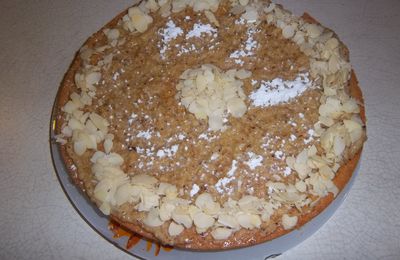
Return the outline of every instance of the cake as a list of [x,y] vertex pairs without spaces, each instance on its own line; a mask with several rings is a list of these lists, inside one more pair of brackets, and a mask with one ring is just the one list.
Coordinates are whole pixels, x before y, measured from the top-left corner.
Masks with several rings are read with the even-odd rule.
[[219,250],[243,247],[265,242],[300,228],[327,207],[348,182],[356,167],[366,136],[362,94],[350,65],[348,50],[333,31],[324,27],[307,14],[297,18],[282,7],[269,1],[167,0],[147,0],[129,8],[88,39],[76,55],[61,84],[57,98],[57,141],[72,180],[103,213],[127,228],[149,239],[174,247],[199,250]]

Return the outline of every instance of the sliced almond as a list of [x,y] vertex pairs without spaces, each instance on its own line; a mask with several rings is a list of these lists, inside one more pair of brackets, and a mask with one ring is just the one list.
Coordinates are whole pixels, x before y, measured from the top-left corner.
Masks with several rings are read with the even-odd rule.
[[283,28],[282,32],[283,36],[285,39],[289,39],[293,37],[295,34],[295,28],[291,25],[287,25]]
[[302,192],[306,192],[307,188],[307,187],[304,181],[300,180],[296,182],[295,186],[298,191]]
[[317,155],[310,157],[307,162],[308,166],[313,169],[317,169],[322,167],[326,165],[328,165],[328,161],[320,156],[315,156]]
[[166,221],[170,220],[172,217],[172,213],[176,207],[173,204],[169,203],[162,203],[160,207],[159,214],[161,220]]
[[195,201],[195,205],[201,209],[202,209],[206,208],[209,203],[214,203],[214,201],[211,195],[212,194],[206,193],[202,193],[197,197]]
[[269,13],[273,11],[276,6],[276,4],[272,2],[262,10],[264,11],[264,12],[268,14]]
[[340,69],[340,63],[339,59],[336,55],[332,55],[329,60],[328,64],[329,70],[329,72],[333,74],[339,71]]
[[61,109],[65,112],[69,114],[72,114],[75,110],[79,108],[79,106],[75,103],[73,101],[69,101],[64,105],[65,106]]
[[315,24],[308,24],[306,25],[307,35],[312,38],[316,38],[320,36],[322,34],[323,30],[324,29],[320,26]]
[[[78,108],[79,108],[83,106],[83,105],[80,99],[81,99],[81,97],[78,93],[74,92],[70,95],[70,96],[72,103],[73,101]],[[84,93],[86,92],[81,92]]]
[[172,3],[172,11],[173,13],[177,13],[185,9],[188,3],[188,1],[184,0],[173,0]]
[[261,220],[259,216],[254,214],[245,213],[241,212],[243,213],[238,213],[236,216],[236,218],[238,222],[243,228],[250,229],[259,228],[261,224]]
[[119,154],[115,153],[111,153],[109,154],[104,156],[97,159],[97,163],[98,163],[104,166],[120,166],[122,165],[124,161],[122,157]]
[[141,202],[137,205],[136,209],[139,211],[148,211],[153,208],[159,206],[159,196],[153,192],[149,190],[145,190],[140,194],[140,198]]
[[256,213],[260,205],[260,202],[258,198],[254,196],[246,195],[245,194],[238,202],[238,204],[241,210],[245,212],[252,213]]
[[245,6],[249,4],[249,0],[239,0],[239,4],[243,6]]
[[72,135],[72,129],[70,127],[66,126],[62,128],[62,132],[61,130],[63,136],[67,137],[71,137]]
[[154,208],[150,210],[143,222],[148,226],[153,227],[158,227],[162,225],[163,225],[164,221],[162,221],[159,217],[158,209]]
[[88,89],[92,89],[94,84],[96,84],[100,81],[101,77],[101,73],[99,72],[90,72],[85,76],[85,80],[86,86]]
[[207,229],[213,226],[215,221],[213,217],[202,212],[199,212],[193,216],[193,221],[196,226],[197,227],[201,229]]
[[88,46],[86,45],[80,49],[80,58],[86,62],[87,64],[93,54],[94,53],[93,49],[88,48]]
[[207,64],[203,64],[200,68],[187,70],[180,76],[181,80],[176,87],[178,91],[177,97],[185,107],[199,119],[207,119],[211,130],[215,131],[223,129],[224,122],[224,118],[228,112],[236,117],[240,117],[246,112],[247,107],[244,101],[246,97],[242,88],[243,84],[240,80],[251,76],[251,72],[244,70],[229,70],[225,73],[213,65]]
[[296,32],[293,38],[293,40],[296,44],[300,45],[304,43],[305,41],[305,33],[299,30],[299,31]]
[[118,179],[123,177],[127,178],[126,174],[118,167],[108,166],[103,166],[99,164],[95,164],[92,168],[92,170],[95,174],[96,178],[101,181],[102,180],[107,178],[110,179]]
[[360,111],[359,107],[356,101],[352,98],[350,98],[350,99],[343,103],[343,108],[344,112],[349,113],[359,113]]
[[250,23],[253,23],[257,21],[259,17],[259,15],[256,8],[252,6],[246,6],[245,9],[246,10],[245,13],[243,13],[241,17],[246,20]]
[[168,229],[168,232],[170,236],[177,236],[183,232],[184,228],[184,226],[174,223],[176,222],[171,222]]
[[[91,119],[90,119],[86,121],[85,126],[85,130],[87,133],[96,135],[98,131],[97,127],[94,125]],[[103,140],[104,136],[103,134],[100,139],[99,137],[96,141],[97,143],[98,139]]]
[[326,41],[325,45],[327,49],[328,48],[330,50],[335,50],[339,45],[339,41],[335,38],[331,38],[327,41]]
[[75,118],[71,118],[68,122],[68,126],[72,131],[77,130],[83,130],[85,127],[82,123]]
[[198,1],[193,1],[192,7],[195,12],[201,12],[199,11],[209,10],[211,8],[210,3],[206,0],[196,0]]
[[332,180],[335,176],[335,174],[331,168],[326,165],[322,166],[319,170],[320,174],[326,178]]
[[194,216],[199,213],[202,212],[204,212],[196,206],[192,205],[189,205],[188,208],[188,213],[193,220],[194,218]]
[[153,18],[149,15],[145,14],[139,7],[133,7],[128,10],[128,14],[130,18],[130,20],[134,28],[138,31],[142,33],[146,31],[149,25],[153,22]]
[[93,164],[96,164],[98,159],[103,158],[104,158],[105,154],[104,152],[100,151],[96,151],[92,156],[90,160]]
[[175,198],[177,195],[177,187],[174,185],[167,183],[160,183],[159,186],[158,190],[158,194],[162,195],[166,195],[169,198]]
[[223,214],[218,217],[218,223],[222,224],[222,225],[236,230],[240,228],[240,226],[238,222],[235,217],[225,214]]
[[139,202],[140,188],[130,184],[131,183],[126,183],[118,188],[114,196],[116,203],[117,206],[120,206],[125,203],[135,203]]
[[217,27],[219,27],[220,26],[219,21],[218,21],[213,13],[207,10],[204,13],[208,20]]
[[136,185],[145,186],[143,187],[152,188],[157,183],[157,179],[151,176],[144,174],[140,174],[136,175],[131,178],[131,182]]
[[337,156],[341,156],[343,152],[344,151],[346,146],[345,142],[343,138],[339,136],[336,136],[334,139],[333,148],[334,154]]
[[99,208],[99,209],[102,213],[106,215],[110,215],[111,213],[111,207],[110,203],[106,202],[103,202]]
[[227,101],[227,108],[230,113],[231,113],[233,117],[239,118],[243,116],[246,112],[247,111],[247,107],[243,100],[239,98],[232,98]]
[[282,217],[282,224],[284,229],[287,230],[294,228],[296,226],[298,219],[298,217],[296,216],[289,216],[288,214],[284,214]]
[[155,1],[157,0],[147,0],[145,6],[145,7],[149,9],[150,11],[155,12],[159,9],[159,6],[157,2]]
[[79,102],[80,101],[83,105],[91,105],[92,103],[92,98],[88,93],[84,92],[82,92],[80,98]]
[[87,148],[86,147],[86,143],[83,141],[78,141],[74,142],[74,150],[75,154],[79,155],[77,156],[82,156],[85,152]]
[[101,181],[96,185],[96,186],[93,193],[95,199],[102,202],[110,202],[113,196],[116,189],[114,180],[109,179],[105,179]]
[[250,77],[251,77],[252,73],[252,72],[247,70],[241,69],[237,71],[236,70],[235,76],[239,79],[244,80],[242,79],[246,79]]
[[159,12],[162,17],[166,17],[170,16],[171,12],[171,5],[169,1],[161,1],[164,3],[159,2],[160,6]]
[[184,225],[187,229],[188,228],[192,227],[193,220],[191,218],[188,214],[183,214],[178,211],[174,210],[172,213],[172,218],[176,223]]
[[103,30],[104,34],[105,34],[109,42],[111,42],[118,39],[120,35],[120,34],[119,30],[114,28],[115,29],[107,29]]
[[217,240],[224,240],[228,238],[232,235],[233,231],[231,229],[223,228],[215,228],[211,233],[212,237]]
[[360,123],[353,120],[344,120],[344,125],[346,129],[349,133],[351,138],[351,142],[354,143],[360,139],[362,135],[362,126]]
[[241,14],[245,12],[245,7],[239,4],[235,4],[237,5],[234,5],[230,11],[230,13],[234,14],[232,15],[237,15]]
[[97,147],[96,136],[94,135],[87,134],[83,132],[82,131],[79,135],[79,140],[84,141],[87,149],[92,149],[97,150]]
[[269,221],[271,217],[275,210],[276,209],[280,207],[280,203],[276,202],[276,201],[273,203],[269,201],[264,201],[263,204],[263,210],[259,213],[261,213],[261,217],[262,221]]
[[99,115],[93,112],[93,113],[90,114],[90,118],[95,126],[99,129],[102,130],[106,131],[109,124],[106,119],[105,119]]

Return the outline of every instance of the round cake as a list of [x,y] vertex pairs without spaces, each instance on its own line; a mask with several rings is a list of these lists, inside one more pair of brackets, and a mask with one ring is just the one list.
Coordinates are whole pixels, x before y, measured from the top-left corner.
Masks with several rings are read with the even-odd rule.
[[307,14],[298,18],[282,7],[269,1],[167,0],[147,0],[139,3],[119,15],[87,40],[74,59],[61,84],[56,101],[57,113],[57,138],[63,158],[73,181],[103,213],[127,228],[151,240],[181,248],[201,250],[220,250],[248,246],[267,241],[301,227],[327,207],[347,183],[355,170],[366,135],[362,95],[350,64],[348,50],[333,31],[322,26]]

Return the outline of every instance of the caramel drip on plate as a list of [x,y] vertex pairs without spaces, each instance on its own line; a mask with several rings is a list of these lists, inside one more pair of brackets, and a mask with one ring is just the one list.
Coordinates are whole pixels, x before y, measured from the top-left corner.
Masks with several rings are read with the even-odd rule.
[[[113,238],[118,239],[122,237],[128,237],[127,243],[125,247],[128,251],[129,250],[136,246],[142,239],[145,240],[143,237],[137,234],[127,230],[120,225],[120,224],[116,222],[111,220],[108,226],[110,230],[113,234]],[[149,241],[147,241],[146,247],[146,251],[149,252],[152,248],[153,244],[155,244],[155,248],[154,255],[158,257],[161,247],[165,252],[169,252],[172,251],[173,247],[167,246],[161,246],[160,244]]]

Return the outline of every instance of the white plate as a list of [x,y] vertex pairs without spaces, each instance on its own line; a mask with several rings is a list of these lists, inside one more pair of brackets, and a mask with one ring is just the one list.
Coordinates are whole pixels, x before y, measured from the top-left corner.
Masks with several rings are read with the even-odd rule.
[[351,188],[358,173],[359,165],[357,167],[351,179],[335,199],[324,211],[302,227],[302,228],[268,242],[253,246],[240,249],[227,250],[223,251],[203,252],[175,249],[167,252],[161,249],[158,256],[155,256],[155,245],[151,250],[147,250],[147,242],[142,240],[135,246],[128,250],[126,249],[127,237],[123,237],[118,239],[113,238],[113,233],[108,229],[109,219],[100,212],[72,182],[69,176],[60,154],[59,145],[54,141],[55,120],[55,107],[53,107],[50,130],[50,147],[54,166],[60,183],[66,195],[74,207],[84,220],[97,232],[115,246],[126,252],[139,258],[148,259],[188,259],[192,260],[209,258],[212,259],[227,259],[231,260],[236,259],[265,259],[274,257],[297,245],[309,237],[319,229],[333,214],[342,203]]

